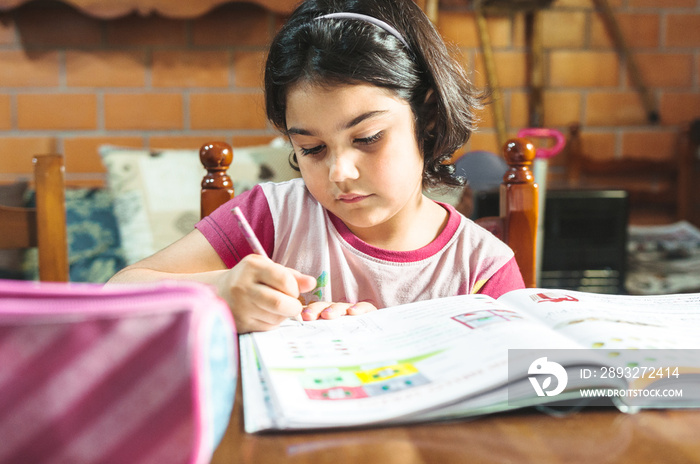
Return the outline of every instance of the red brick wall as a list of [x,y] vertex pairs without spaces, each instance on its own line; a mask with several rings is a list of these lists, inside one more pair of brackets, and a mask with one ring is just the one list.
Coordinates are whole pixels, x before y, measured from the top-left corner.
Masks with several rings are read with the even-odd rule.
[[[594,7],[592,0],[557,0],[542,13],[545,80],[544,109],[544,126],[563,129],[573,122],[581,122],[584,151],[603,158],[630,156],[669,159],[673,156],[679,126],[700,116],[700,3],[696,0],[608,0],[611,6],[645,84],[653,96],[661,119],[659,124],[650,124],[640,96],[630,82],[627,68],[617,53],[600,14]],[[526,81],[525,21],[522,14],[489,16],[488,24],[499,81],[502,88],[506,122],[510,135],[528,124]],[[438,25],[445,38],[458,46],[477,84],[486,85],[485,72],[479,50],[479,40],[473,14],[457,0],[442,0],[443,7]],[[483,118],[481,129],[472,139],[471,147],[493,150],[496,145],[496,130],[488,109]]]
[[164,148],[197,148],[208,140],[223,140],[236,145],[265,143],[276,135],[265,119],[260,83],[265,50],[280,19],[256,6],[244,5],[225,6],[203,17],[189,20],[131,16],[114,20],[99,20],[84,15],[60,3],[31,4],[0,16],[0,182],[10,180],[31,170],[30,158],[35,153],[53,151],[65,154],[67,177],[71,183],[99,183],[104,176],[97,150],[99,145],[106,143],[137,147]]
[[[40,2],[0,14],[0,182],[11,180],[31,169],[29,160],[34,153],[51,151],[65,153],[68,179],[75,183],[99,183],[104,176],[96,148],[103,143],[152,148],[196,148],[209,139],[223,140],[238,146],[266,142],[276,134],[264,117],[260,81],[265,49],[282,17],[246,4],[224,6],[200,18],[186,20],[132,16],[111,20],[92,19],[60,3]],[[678,125],[700,115],[700,0],[609,0],[660,111],[661,124],[649,125],[641,100],[635,91],[590,0],[558,0],[543,13],[546,78],[544,125],[561,128],[576,120],[583,124],[584,144],[602,158],[631,155],[671,158]],[[527,125],[526,64],[522,14],[489,17],[488,22],[510,133]],[[438,26],[445,38],[458,47],[477,85],[486,83],[473,14],[464,1],[442,0]],[[498,150],[492,116],[487,108],[479,132],[475,134],[469,148]]]

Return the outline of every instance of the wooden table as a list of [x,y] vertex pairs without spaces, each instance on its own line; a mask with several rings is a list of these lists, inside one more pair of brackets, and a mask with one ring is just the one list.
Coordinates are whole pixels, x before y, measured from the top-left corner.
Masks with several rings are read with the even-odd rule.
[[562,417],[555,417],[531,409],[470,419],[457,422],[341,431],[247,434],[243,430],[241,395],[239,386],[232,418],[225,436],[215,454],[212,463],[220,464],[245,463],[257,464],[314,463],[346,464],[493,463],[636,463],[700,463],[700,410],[669,410],[647,411],[630,415],[606,408],[590,408]]

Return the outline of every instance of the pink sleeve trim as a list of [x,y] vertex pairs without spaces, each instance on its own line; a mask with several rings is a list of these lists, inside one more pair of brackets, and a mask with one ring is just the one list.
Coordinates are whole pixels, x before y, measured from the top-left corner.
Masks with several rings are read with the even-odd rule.
[[509,260],[492,276],[488,279],[477,293],[488,295],[494,298],[497,298],[506,293],[512,290],[526,288],[520,271],[514,256]]
[[244,214],[268,255],[271,256],[274,248],[274,225],[268,201],[261,187],[257,185],[252,189],[237,196],[225,203],[208,216],[199,221],[195,226],[207,239],[227,267],[231,268],[247,255],[253,253],[244,236],[240,231],[236,220],[231,211],[232,207],[239,206]]

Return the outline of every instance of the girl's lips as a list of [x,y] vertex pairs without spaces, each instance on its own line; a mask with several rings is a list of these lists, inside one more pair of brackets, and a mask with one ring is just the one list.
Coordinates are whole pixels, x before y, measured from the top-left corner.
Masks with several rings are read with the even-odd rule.
[[370,196],[368,195],[352,194],[343,194],[338,196],[338,200],[344,203],[354,203],[359,202],[363,200],[368,197]]

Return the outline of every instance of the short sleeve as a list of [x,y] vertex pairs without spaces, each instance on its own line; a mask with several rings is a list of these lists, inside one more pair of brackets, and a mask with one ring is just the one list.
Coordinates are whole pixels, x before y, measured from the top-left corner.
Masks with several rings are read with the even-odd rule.
[[485,294],[497,298],[506,293],[512,290],[526,288],[520,271],[514,256],[509,260],[489,278],[476,293]]
[[268,202],[263,189],[257,184],[254,188],[228,201],[197,223],[194,227],[199,230],[209,242],[228,268],[232,268],[244,257],[253,252],[239,228],[236,220],[231,211],[236,206],[240,207],[269,257],[274,249],[274,225]]

